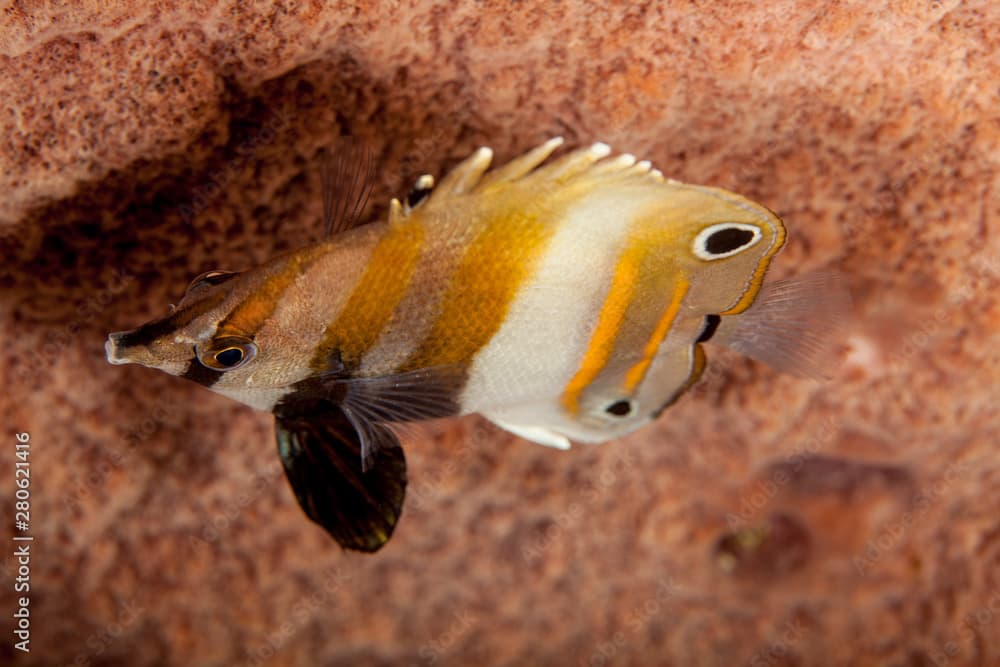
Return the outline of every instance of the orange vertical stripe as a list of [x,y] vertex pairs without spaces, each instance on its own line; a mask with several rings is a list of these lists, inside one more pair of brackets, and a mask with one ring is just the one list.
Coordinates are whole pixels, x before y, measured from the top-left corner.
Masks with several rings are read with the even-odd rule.
[[644,347],[642,359],[630,368],[625,377],[624,387],[626,391],[631,392],[635,390],[644,378],[661,344],[667,335],[680,309],[681,304],[691,284],[685,279],[679,279],[669,303],[650,338]]
[[646,244],[633,244],[625,250],[617,265],[609,290],[598,317],[598,322],[581,362],[579,369],[563,390],[562,404],[569,413],[574,415],[579,412],[579,400],[583,391],[600,373],[606,365],[612,353],[614,340],[620,330],[626,312],[635,295],[639,274],[639,269],[647,250]]
[[409,370],[440,366],[466,366],[471,363],[475,355],[499,330],[520,287],[531,275],[556,227],[524,212],[504,211],[486,221],[483,228],[464,252],[453,273],[440,306],[440,313],[422,342],[400,370]]
[[312,364],[313,368],[320,368],[327,363],[331,352],[338,352],[342,360],[349,365],[358,365],[365,354],[376,342],[391,320],[394,311],[409,287],[425,244],[425,230],[421,225],[409,223],[389,225],[375,247],[362,274],[341,311],[327,327],[314,353]]

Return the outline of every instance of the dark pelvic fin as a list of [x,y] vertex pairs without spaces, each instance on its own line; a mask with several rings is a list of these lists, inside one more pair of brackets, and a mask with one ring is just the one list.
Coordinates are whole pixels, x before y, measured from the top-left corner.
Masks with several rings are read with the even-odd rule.
[[407,482],[405,455],[394,434],[382,424],[368,424],[370,429],[377,432],[380,445],[377,459],[367,471],[363,471],[361,436],[352,422],[340,407],[326,399],[300,399],[280,404],[275,411],[278,450],[288,479],[301,507],[310,518],[325,529],[343,548],[366,552],[375,552],[388,541],[401,514]]
[[363,214],[373,188],[375,168],[373,156],[369,150],[360,144],[358,139],[349,137],[341,137],[332,156],[324,156],[321,166],[321,179],[323,203],[323,216],[326,239],[348,230],[358,225]]
[[460,367],[441,366],[370,377],[352,377],[347,374],[338,354],[331,354],[326,362],[329,369],[295,385],[294,400],[315,399],[335,404],[354,427],[361,446],[360,451],[362,470],[366,471],[371,466],[378,451],[384,447],[399,444],[396,432],[410,423],[456,415],[459,411],[458,398],[466,378],[464,369]]

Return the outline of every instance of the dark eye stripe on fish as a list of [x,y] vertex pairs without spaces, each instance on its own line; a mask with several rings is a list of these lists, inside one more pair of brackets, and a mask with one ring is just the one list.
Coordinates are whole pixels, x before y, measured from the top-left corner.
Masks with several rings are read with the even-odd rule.
[[196,352],[193,352],[193,357],[189,362],[187,367],[180,377],[196,382],[206,387],[211,387],[223,377],[223,371],[215,370],[207,367],[198,360]]
[[148,346],[156,340],[168,335],[189,324],[196,319],[220,305],[225,297],[224,293],[220,292],[162,319],[154,321],[136,329],[122,334],[117,341],[118,346],[123,350],[137,346]]

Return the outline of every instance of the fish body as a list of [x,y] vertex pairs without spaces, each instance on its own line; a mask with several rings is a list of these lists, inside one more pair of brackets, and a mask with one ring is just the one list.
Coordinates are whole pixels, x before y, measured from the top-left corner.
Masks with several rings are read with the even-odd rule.
[[[405,487],[405,463],[391,424],[476,412],[520,436],[547,445],[567,449],[572,441],[599,443],[633,431],[652,420],[697,380],[705,365],[704,343],[712,338],[788,369],[806,369],[824,334],[818,326],[802,326],[797,307],[816,314],[826,330],[843,308],[818,309],[811,303],[835,300],[840,287],[826,278],[779,284],[760,305],[765,273],[787,236],[780,218],[764,207],[725,190],[677,183],[629,155],[607,158],[610,149],[601,143],[546,161],[562,141],[557,138],[490,172],[491,151],[481,148],[432,188],[430,177],[422,177],[405,205],[393,200],[387,220],[360,226],[242,273],[211,272],[196,279],[172,314],[132,331],[110,335],[106,348],[111,363],[140,363],[191,379],[249,406],[275,412],[279,448],[288,476],[305,511],[345,547],[373,551],[387,540],[397,520]],[[768,322],[789,324],[771,336]]]

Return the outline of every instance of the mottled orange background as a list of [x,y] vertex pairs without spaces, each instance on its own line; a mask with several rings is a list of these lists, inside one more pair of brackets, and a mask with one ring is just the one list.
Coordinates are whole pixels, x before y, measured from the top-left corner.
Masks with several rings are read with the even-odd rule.
[[[1000,6],[988,0],[962,2],[440,3],[28,2],[7,3],[0,16],[0,372],[3,378],[0,502],[4,536],[0,658],[35,665],[994,665],[1000,663],[1000,343]],[[344,553],[299,511],[275,454],[270,418],[177,379],[140,367],[110,367],[102,356],[105,335],[165,313],[194,275],[209,268],[242,269],[321,235],[318,154],[342,133],[360,136],[375,153],[379,167],[373,216],[424,171],[439,174],[480,144],[491,145],[502,161],[558,133],[574,145],[600,140],[653,161],[667,176],[734,189],[778,211],[787,221],[791,241],[773,266],[775,277],[831,268],[848,274],[857,313],[836,375],[826,384],[785,376],[733,354],[712,350],[707,377],[652,427],[603,447],[560,452],[526,443],[475,417],[425,426],[408,448],[412,486],[403,518],[391,543],[375,557]],[[30,431],[32,472],[31,654],[12,647],[14,433]]]

